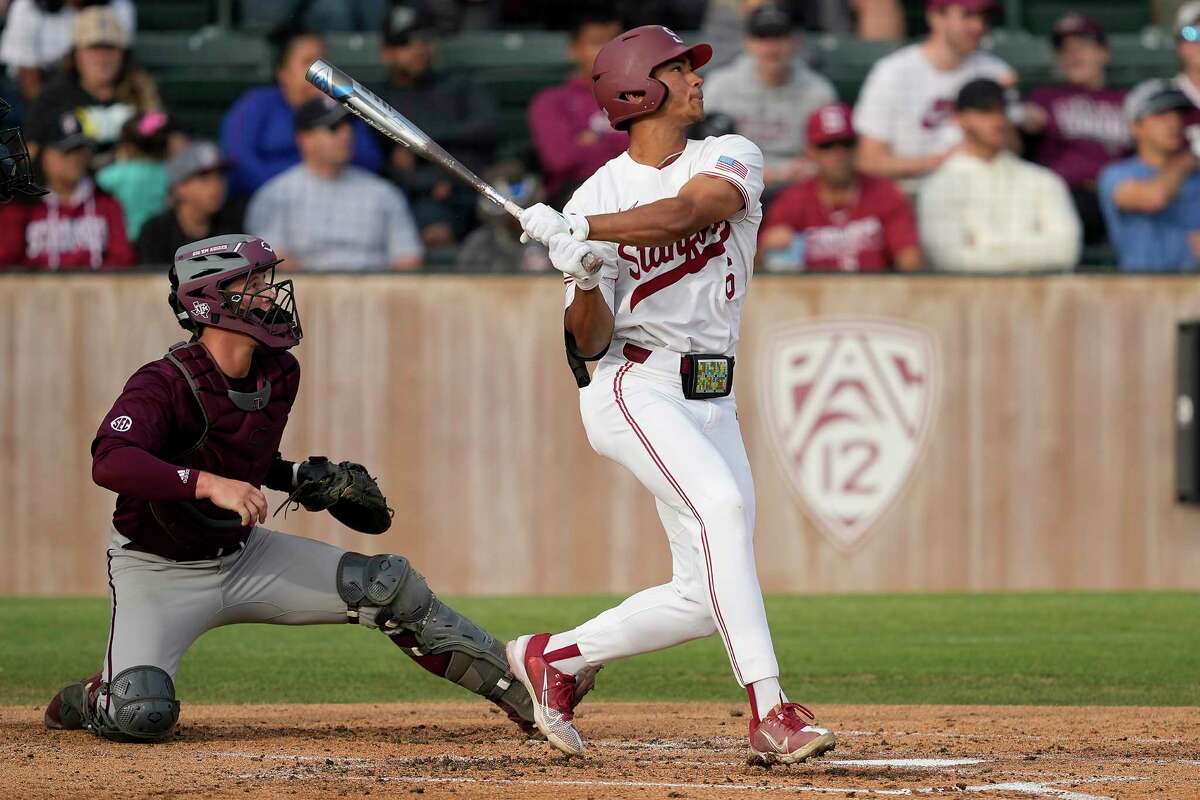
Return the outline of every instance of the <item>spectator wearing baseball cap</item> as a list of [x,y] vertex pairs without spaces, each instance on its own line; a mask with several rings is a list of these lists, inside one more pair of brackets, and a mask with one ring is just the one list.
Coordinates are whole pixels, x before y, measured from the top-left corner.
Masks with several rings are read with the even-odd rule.
[[[320,35],[308,29],[282,29],[271,36],[275,52],[275,85],[247,90],[234,104],[221,124],[220,145],[230,162],[229,189],[234,196],[247,197],[273,177],[298,164],[300,160],[293,122],[295,110],[308,101],[323,95],[304,78],[309,66],[324,55],[324,42]],[[383,156],[376,134],[364,123],[356,119],[353,124],[353,164],[377,173],[383,167]]]
[[1193,107],[1184,111],[1185,135],[1191,140],[1200,139],[1200,0],[1192,0],[1183,4],[1178,10],[1175,21],[1176,41],[1176,50],[1181,66],[1181,71],[1175,78],[1175,84],[1188,98]]
[[229,195],[227,177],[229,166],[216,144],[209,141],[201,140],[190,143],[167,161],[166,170],[169,186],[168,209],[144,223],[137,241],[138,263],[144,265],[166,265],[172,263],[177,249],[185,244],[214,236],[241,232],[244,224],[245,202]]
[[1117,251],[1120,268],[1125,271],[1195,271],[1200,261],[1200,162],[1184,135],[1184,114],[1192,107],[1188,99],[1172,82],[1155,79],[1141,83],[1128,94],[1125,109],[1132,128],[1137,150],[1136,155],[1107,167],[1100,176],[1100,196],[1111,242]]
[[[866,41],[902,41],[905,37],[905,13],[901,0],[695,0],[703,7],[703,18],[698,39],[712,45],[714,53],[708,65],[711,71],[729,65],[741,54],[746,17],[757,7],[765,2],[775,2],[788,12],[796,27],[803,30],[857,38]],[[667,25],[676,30],[693,30],[698,26]],[[659,24],[659,19],[639,15],[644,21]]]
[[[40,93],[46,73],[57,67],[72,47],[76,20],[82,0],[51,3],[40,0],[13,0],[8,9],[0,41],[0,61],[16,73],[22,94],[30,102]],[[136,10],[132,0],[112,0],[107,4],[113,11],[126,34],[131,40],[136,30]],[[87,5],[98,5],[95,1]]]
[[75,114],[94,144],[96,157],[92,165],[97,168],[109,162],[123,125],[136,115],[162,109],[156,84],[149,74],[136,66],[130,51],[130,35],[112,8],[103,5],[84,7],[76,16],[71,50],[60,71],[48,84],[31,107],[27,131],[32,144],[37,145],[46,131],[53,132],[57,120],[65,113]]
[[918,204],[918,221],[923,248],[932,268],[943,271],[988,273],[1066,270],[1077,265],[1081,249],[1081,226],[1064,180],[1047,168],[1024,161],[1006,149],[1013,134],[1008,117],[1006,90],[997,82],[984,78],[971,81],[959,91],[955,103],[955,123],[963,130],[963,144],[921,186]]
[[[421,16],[407,6],[394,6],[384,31],[381,58],[388,69],[388,82],[376,89],[377,93],[466,166],[479,174],[493,161],[498,134],[498,112],[493,96],[469,75],[443,73],[432,68],[438,37],[430,18]],[[390,149],[385,174],[405,192],[425,244],[432,247],[449,245],[465,236],[474,224],[477,195],[469,188],[448,178],[445,172],[434,164],[413,155],[410,149],[384,138],[383,145]]]
[[624,152],[629,145],[628,133],[613,129],[594,98],[592,86],[592,66],[599,49],[625,29],[617,13],[587,9],[576,14],[570,27],[567,53],[575,69],[564,83],[543,90],[533,97],[528,114],[528,124],[541,167],[547,202],[560,209],[576,188],[607,162]]
[[116,160],[96,173],[96,183],[119,200],[125,215],[128,236],[131,241],[136,241],[141,228],[148,219],[160,213],[166,206],[168,190],[168,174],[165,164],[170,138],[175,127],[167,115],[159,110],[133,117],[124,124],[116,150]]
[[281,256],[288,258],[287,269],[364,271],[411,270],[419,268],[424,253],[420,237],[404,196],[390,181],[350,164],[353,145],[351,119],[340,105],[322,96],[302,104],[295,112],[294,126],[302,162],[271,179],[252,197],[246,214],[249,232],[271,242]]
[[44,129],[42,143],[35,159],[34,169],[41,173],[41,183],[50,191],[43,197],[0,205],[0,264],[49,271],[71,271],[120,269],[133,266],[134,254],[125,232],[124,216],[117,200],[97,188],[87,172],[93,143],[74,114],[64,113],[52,129]]
[[849,105],[831,104],[813,111],[807,123],[807,151],[818,174],[784,189],[767,209],[760,236],[760,250],[765,268],[772,271],[799,270],[816,271],[877,272],[891,270],[912,271],[920,268],[922,259],[914,214],[906,195],[891,180],[858,174],[854,166],[856,139]]
[[737,131],[758,145],[764,155],[764,180],[768,197],[786,185],[812,174],[812,165],[804,159],[806,122],[814,110],[837,100],[836,90],[828,80],[810,69],[796,57],[801,40],[789,15],[778,4],[765,3],[752,10],[746,19],[744,53],[730,65],[712,72],[704,82],[705,111],[729,114],[735,121]]
[[1064,84],[1037,88],[1030,94],[1021,119],[1021,129],[1029,135],[1033,160],[1053,170],[1066,181],[1083,224],[1085,244],[1098,244],[1106,241],[1106,230],[1097,192],[1097,181],[1100,172],[1106,165],[1131,153],[1133,142],[1123,108],[1126,92],[1106,86],[1106,69],[1110,56],[1106,32],[1098,21],[1078,13],[1068,13],[1058,20],[1052,29],[1051,38],[1060,72],[1065,79]]
[[855,109],[855,125],[860,134],[860,169],[869,174],[904,180],[908,191],[916,190],[916,179],[936,169],[962,140],[962,129],[954,123],[954,100],[959,90],[972,79],[989,78],[1009,87],[1017,83],[1013,69],[999,59],[978,49],[989,24],[989,16],[997,9],[993,0],[926,0],[926,17],[931,31],[925,41],[909,45],[879,60],[869,72]]

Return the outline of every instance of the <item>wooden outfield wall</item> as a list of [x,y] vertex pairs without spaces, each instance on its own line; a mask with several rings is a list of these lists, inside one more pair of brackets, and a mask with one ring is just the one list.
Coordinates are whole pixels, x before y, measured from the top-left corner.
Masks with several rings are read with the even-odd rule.
[[[757,479],[759,565],[766,590],[800,592],[1164,588],[1200,588],[1200,512],[1174,502],[1175,324],[1200,315],[1200,283],[1193,278],[1081,277],[1077,278],[838,277],[756,278],[746,315],[737,371],[739,413]],[[627,472],[593,453],[579,423],[576,390],[561,353],[560,283],[553,278],[304,276],[296,282],[306,338],[297,350],[305,378],[284,445],[285,455],[321,454],[364,462],[377,474],[398,514],[391,533],[375,538],[350,533],[325,516],[294,512],[272,525],[365,552],[404,552],[447,594],[622,592],[667,580],[670,559],[650,498]],[[14,276],[0,276],[0,576],[0,594],[102,593],[103,559],[112,495],[91,483],[88,444],[127,375],[181,337],[165,304],[166,282],[157,276]]]

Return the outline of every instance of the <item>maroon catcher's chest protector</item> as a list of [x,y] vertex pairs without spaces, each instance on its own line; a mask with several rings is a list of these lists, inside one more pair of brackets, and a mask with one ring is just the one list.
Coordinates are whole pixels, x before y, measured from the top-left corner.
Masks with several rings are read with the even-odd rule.
[[[203,414],[203,432],[198,441],[183,453],[167,455],[171,462],[187,468],[201,470],[261,487],[278,448],[299,386],[299,363],[286,351],[255,351],[250,376],[258,378],[256,391],[235,392],[206,349],[199,342],[174,346],[165,358],[181,371]],[[246,540],[252,528],[241,525],[239,515],[219,508],[207,500],[176,503],[149,502],[147,512],[152,518],[139,527],[146,531],[157,529],[166,534],[166,540],[147,548],[162,556],[178,560],[192,560],[214,557],[218,550],[231,548]]]

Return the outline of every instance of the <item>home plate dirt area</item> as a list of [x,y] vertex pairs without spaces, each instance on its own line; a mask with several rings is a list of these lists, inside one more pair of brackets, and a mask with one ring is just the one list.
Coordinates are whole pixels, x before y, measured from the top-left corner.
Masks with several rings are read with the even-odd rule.
[[746,720],[741,709],[721,704],[612,703],[587,705],[578,720],[590,744],[586,758],[566,759],[544,742],[520,740],[507,720],[475,703],[353,705],[185,706],[177,737],[160,745],[121,745],[104,742],[82,732],[44,731],[39,707],[0,707],[0,798],[182,797],[228,798],[411,797],[554,799],[751,797],[764,794],[815,797],[965,796],[1081,800],[1105,798],[1200,798],[1200,708],[870,706],[828,706],[818,709],[821,722],[837,731],[840,743],[834,752],[803,765],[764,767],[747,764]]

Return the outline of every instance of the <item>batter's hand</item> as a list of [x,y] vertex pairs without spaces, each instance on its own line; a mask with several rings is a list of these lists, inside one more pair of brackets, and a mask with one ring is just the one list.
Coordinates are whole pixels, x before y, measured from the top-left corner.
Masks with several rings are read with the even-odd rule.
[[583,266],[583,259],[590,254],[595,254],[597,264],[602,263],[602,255],[585,242],[578,241],[566,232],[553,235],[549,243],[549,250],[551,262],[556,269],[573,278],[581,289],[587,290],[594,289],[599,283],[599,266],[594,273]]
[[547,205],[539,203],[525,210],[519,218],[524,232],[521,238],[522,243],[534,240],[548,246],[553,235],[561,233],[569,235],[582,242],[588,240],[589,226],[585,216],[573,213],[562,214]]
[[249,526],[257,522],[263,522],[267,519],[268,504],[265,496],[259,489],[248,483],[225,478],[206,472],[200,472],[196,484],[196,498],[208,500],[220,508],[236,513],[240,516],[242,525]]

